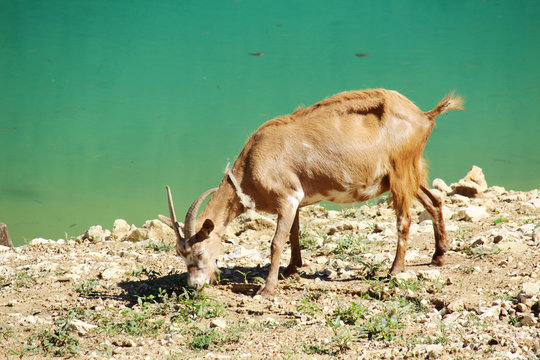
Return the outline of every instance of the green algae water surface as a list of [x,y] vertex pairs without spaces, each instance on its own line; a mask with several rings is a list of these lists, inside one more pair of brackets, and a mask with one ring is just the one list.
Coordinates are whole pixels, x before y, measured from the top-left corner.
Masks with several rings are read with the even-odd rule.
[[460,179],[474,163],[483,168],[489,183],[525,191],[540,186],[540,22],[540,2],[536,1],[308,1],[204,1],[0,0],[0,221],[7,223],[16,245],[38,236],[56,239],[79,234],[94,223],[110,228],[114,219],[121,218],[137,225],[167,211],[165,184],[172,186],[178,213],[183,213],[199,193],[218,184],[228,161],[233,161],[251,132],[267,119],[293,111],[299,105],[307,105],[344,90],[383,87],[400,91],[426,111],[434,107],[438,100],[453,89],[466,98],[467,112],[454,111],[439,117],[425,153],[430,163],[431,178],[440,177],[450,182]]

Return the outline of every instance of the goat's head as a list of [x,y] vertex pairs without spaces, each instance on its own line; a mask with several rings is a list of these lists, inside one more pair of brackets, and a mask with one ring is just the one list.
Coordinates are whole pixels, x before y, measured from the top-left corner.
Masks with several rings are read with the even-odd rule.
[[177,254],[183,257],[186,263],[188,272],[188,286],[200,290],[204,285],[209,283],[214,280],[217,269],[216,262],[219,249],[219,235],[214,232],[214,224],[212,220],[206,219],[203,223],[200,229],[197,230],[197,213],[203,201],[209,196],[217,190],[217,188],[208,190],[201,195],[190,207],[186,215],[185,221],[185,225],[177,222],[170,188],[167,186],[169,209],[171,218],[160,215],[161,219],[174,230],[177,238],[176,247]]

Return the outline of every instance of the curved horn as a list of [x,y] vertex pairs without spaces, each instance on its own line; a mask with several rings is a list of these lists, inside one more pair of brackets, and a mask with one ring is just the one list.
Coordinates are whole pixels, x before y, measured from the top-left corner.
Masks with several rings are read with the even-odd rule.
[[197,198],[192,204],[188,210],[185,220],[185,234],[186,240],[194,236],[196,232],[196,224],[197,214],[199,210],[200,206],[205,199],[212,194],[217,191],[218,188],[213,188],[206,191]]

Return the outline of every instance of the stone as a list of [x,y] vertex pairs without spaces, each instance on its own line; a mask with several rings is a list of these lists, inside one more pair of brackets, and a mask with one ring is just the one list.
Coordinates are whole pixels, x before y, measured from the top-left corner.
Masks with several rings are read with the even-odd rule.
[[441,275],[440,271],[436,269],[433,269],[429,270],[420,270],[419,272],[419,276],[424,279],[427,280],[432,281],[436,281],[440,279]]
[[480,318],[486,321],[494,321],[498,320],[501,312],[501,307],[499,306],[491,306],[493,307],[484,308],[480,308],[480,312],[481,312],[479,316]]
[[122,240],[125,241],[137,242],[142,241],[149,239],[148,233],[148,229],[138,228],[132,228],[130,231]]
[[521,293],[526,297],[530,297],[539,296],[540,294],[540,282],[527,282],[522,285],[522,288]]
[[121,240],[130,232],[131,228],[127,221],[123,219],[116,219],[113,224],[111,235],[111,240]]
[[464,302],[463,299],[456,299],[448,304],[447,309],[451,312],[459,312],[464,310],[465,308]]
[[533,208],[538,209],[540,209],[540,198],[536,198],[528,201],[527,204],[530,204]]
[[453,217],[454,220],[462,220],[472,222],[476,222],[482,219],[486,218],[490,216],[485,207],[483,206],[468,206],[468,207],[458,210]]
[[112,268],[105,269],[101,274],[101,278],[105,280],[111,280],[120,278],[124,276],[126,272],[124,269],[116,267],[112,267]]
[[531,313],[526,313],[522,314],[519,314],[518,318],[522,326],[534,326],[537,322],[537,321]]
[[256,249],[247,249],[241,245],[240,245],[236,247],[235,247],[233,251],[229,256],[230,259],[234,259],[247,258],[255,262],[258,262],[262,261],[262,257],[258,250]]
[[532,240],[535,242],[540,242],[540,226],[536,226],[533,230],[532,236]]
[[147,238],[165,242],[168,243],[176,243],[176,236],[173,230],[165,224],[159,220],[155,219],[153,220],[149,220],[144,223],[141,227],[141,229],[147,229]]
[[41,238],[34,238],[36,239],[32,239],[29,244],[32,245],[48,244],[53,241],[52,240]]
[[474,197],[479,194],[487,190],[487,183],[484,175],[481,168],[476,166],[472,166],[472,167],[465,177],[460,180],[456,183],[452,184],[451,187],[454,193],[462,195],[468,197]]
[[4,223],[0,222],[0,245],[6,246],[11,248],[15,247],[14,246],[10,237],[7,225]]
[[86,334],[93,329],[98,327],[96,325],[90,324],[78,319],[72,319],[69,323],[68,328],[69,330],[77,332],[81,336]]
[[453,194],[450,199],[453,205],[454,204],[461,205],[465,204],[469,204],[471,200],[467,197],[457,194]]
[[433,180],[432,184],[433,188],[441,191],[447,194],[452,192],[452,190],[445,182],[445,181],[439,178],[437,178]]
[[214,319],[210,322],[210,328],[214,328],[225,329],[227,326],[227,324],[225,320],[218,318]]
[[100,224],[95,226],[91,226],[86,232],[83,236],[83,239],[88,240],[94,242],[100,242],[105,240],[105,233],[102,228]]

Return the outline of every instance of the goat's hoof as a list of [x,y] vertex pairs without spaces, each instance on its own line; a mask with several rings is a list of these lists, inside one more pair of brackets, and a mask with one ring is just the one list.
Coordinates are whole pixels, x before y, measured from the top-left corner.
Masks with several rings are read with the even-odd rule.
[[432,259],[432,260],[431,264],[433,265],[440,266],[444,265],[445,261],[445,257],[444,255],[440,255],[436,256],[434,255]]
[[392,266],[392,267],[390,271],[390,276],[394,276],[404,271],[404,267],[403,265],[401,266]]
[[264,285],[257,291],[256,295],[259,295],[263,297],[270,297],[275,296],[276,292],[274,288],[270,288],[265,285]]
[[296,265],[288,265],[286,269],[283,271],[282,276],[283,278],[287,278],[297,273],[298,271]]

